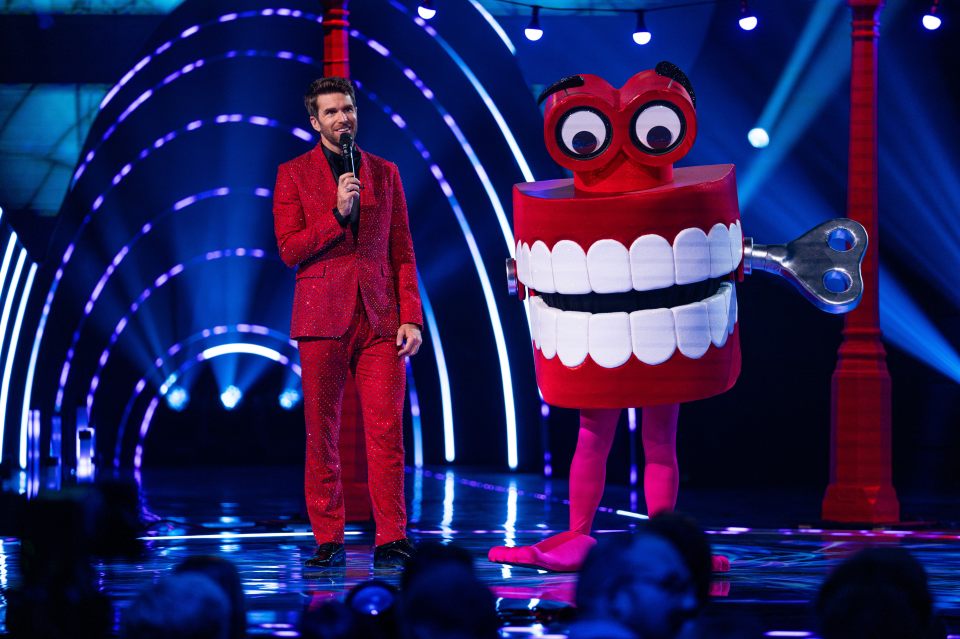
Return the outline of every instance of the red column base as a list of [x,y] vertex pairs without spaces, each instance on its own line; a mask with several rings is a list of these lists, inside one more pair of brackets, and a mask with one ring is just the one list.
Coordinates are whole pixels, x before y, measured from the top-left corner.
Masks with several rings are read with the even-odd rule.
[[900,507],[893,485],[879,486],[871,486],[832,484],[827,489],[822,504],[822,518],[827,521],[854,523],[866,523],[875,524],[900,522]]

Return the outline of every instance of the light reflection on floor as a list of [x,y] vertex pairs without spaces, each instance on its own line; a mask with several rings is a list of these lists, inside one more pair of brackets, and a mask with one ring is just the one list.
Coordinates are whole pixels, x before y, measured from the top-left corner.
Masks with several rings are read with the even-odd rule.
[[[153,471],[144,473],[143,509],[152,521],[146,557],[135,561],[110,561],[96,565],[104,588],[122,609],[140,588],[191,555],[219,554],[237,563],[247,596],[250,634],[264,636],[294,636],[298,613],[306,606],[317,606],[374,577],[397,585],[400,573],[371,569],[372,530],[352,524],[347,532],[347,565],[344,569],[319,573],[302,570],[301,563],[312,551],[312,538],[302,517],[300,468]],[[731,557],[732,571],[714,580],[714,609],[735,609],[758,618],[768,637],[810,637],[809,603],[830,567],[865,546],[899,546],[909,549],[926,567],[937,606],[951,632],[960,635],[960,532],[954,530],[833,530],[797,525],[804,517],[783,511],[779,522],[771,515],[770,496],[737,495],[735,510],[727,497],[708,491],[682,493],[680,507],[697,515],[710,534],[715,551]],[[486,559],[487,548],[495,545],[530,544],[567,527],[566,489],[564,482],[531,475],[483,473],[459,470],[427,469],[408,472],[409,532],[415,539],[457,544],[472,552],[480,577],[492,588],[505,623],[504,636],[543,636],[560,632],[573,614],[576,576],[491,564]],[[612,534],[643,526],[628,487],[609,487],[595,525],[598,535]],[[0,540],[0,593],[18,582],[19,542],[13,539]],[[0,598],[0,633],[6,601]]]

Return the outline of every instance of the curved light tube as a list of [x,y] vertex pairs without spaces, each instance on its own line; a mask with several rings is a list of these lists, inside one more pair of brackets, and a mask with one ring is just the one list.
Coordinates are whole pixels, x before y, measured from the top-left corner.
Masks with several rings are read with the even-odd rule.
[[[3,374],[2,387],[0,387],[0,461],[2,461],[3,439],[5,428],[7,412],[8,396],[14,360],[16,356],[20,333],[22,328],[22,324],[38,265],[34,262],[30,267],[24,288],[11,335],[11,339]],[[26,440],[25,433],[23,433],[23,449],[26,453]],[[24,468],[26,460],[24,456]]]
[[[290,367],[290,360],[273,349],[244,343],[231,343],[208,349],[196,358],[189,360],[169,377],[177,378],[193,366],[216,357],[237,353],[244,353],[263,357]],[[158,392],[152,399],[144,415],[139,432],[138,442],[134,454],[134,470],[142,468],[142,459],[145,439],[162,394]]]
[[[166,355],[172,357],[184,351],[186,347],[201,340],[208,339],[212,336],[219,336],[234,332],[242,334],[252,334],[270,337],[295,349],[298,345],[286,335],[264,326],[247,324],[220,325],[197,332],[167,348]],[[123,441],[127,423],[134,404],[141,394],[147,388],[147,377],[142,377],[135,386],[133,393],[127,402],[117,430],[116,440],[113,463],[113,468],[119,468]],[[157,394],[163,396],[165,387],[174,385],[183,371],[179,368],[166,377]],[[154,366],[157,371],[162,371],[167,363],[162,356],[154,360]],[[300,365],[290,362],[289,367],[299,378],[302,372]],[[198,357],[192,355],[190,360],[196,362]],[[291,358],[285,358],[289,363]]]

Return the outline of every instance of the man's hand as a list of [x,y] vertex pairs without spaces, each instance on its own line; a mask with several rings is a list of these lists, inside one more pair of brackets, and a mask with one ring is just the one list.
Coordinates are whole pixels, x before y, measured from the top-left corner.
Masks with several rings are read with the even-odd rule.
[[398,348],[402,346],[398,352],[399,357],[416,355],[422,342],[421,330],[414,324],[402,324],[398,331],[396,344]]
[[360,198],[360,194],[361,186],[360,182],[353,173],[348,172],[341,175],[338,182],[337,197],[337,207],[342,217],[347,217],[352,213],[354,201]]

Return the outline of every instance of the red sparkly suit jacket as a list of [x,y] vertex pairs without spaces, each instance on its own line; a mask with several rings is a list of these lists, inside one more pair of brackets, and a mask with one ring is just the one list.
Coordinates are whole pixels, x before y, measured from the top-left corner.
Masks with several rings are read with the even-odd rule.
[[284,263],[297,269],[290,334],[292,338],[309,337],[339,337],[345,334],[352,318],[359,288],[371,329],[379,336],[395,336],[401,323],[423,324],[414,255],[404,194],[396,165],[365,151],[359,177],[363,188],[360,199],[359,230],[356,237],[350,225],[342,228],[332,212],[337,200],[335,182],[320,143],[309,152],[279,166],[273,208],[275,230],[280,256]]

